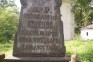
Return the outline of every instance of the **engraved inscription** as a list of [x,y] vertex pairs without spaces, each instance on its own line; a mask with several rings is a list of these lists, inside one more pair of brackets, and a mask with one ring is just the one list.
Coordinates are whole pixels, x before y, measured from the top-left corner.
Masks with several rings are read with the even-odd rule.
[[[63,34],[61,30],[62,30],[59,24],[62,24],[58,21],[61,21],[60,8],[58,5],[59,4],[59,0],[30,0],[24,1],[26,0],[20,0],[22,5],[21,13],[19,23],[19,27],[16,37],[16,43],[15,41],[16,45],[15,43],[14,48],[16,47],[17,48],[13,50],[15,50],[14,52],[14,54],[19,56],[20,54],[24,56],[26,55],[27,56],[31,55],[34,56],[43,56],[41,55],[46,56],[61,56],[61,54],[65,52],[62,51],[62,48],[64,48],[63,40],[64,40],[62,36]],[[19,52],[20,53],[16,53],[15,51]]]
[[[49,38],[25,38],[25,37],[22,37],[22,38],[21,37],[19,39],[20,42],[19,43],[22,45],[20,46],[22,50],[22,52],[25,52],[26,53],[26,52],[29,53],[29,52],[32,52],[33,53],[34,52],[34,53],[45,53],[48,52],[48,53],[51,53],[51,50],[52,50],[52,52],[54,52],[57,51],[57,48],[61,48],[59,46],[62,43],[58,42],[59,40],[58,38],[50,38],[50,39]],[[31,48],[29,50],[26,49]],[[55,47],[54,50],[53,47]],[[28,43],[31,42],[31,43]],[[23,43],[23,42],[25,42]],[[52,42],[54,42],[52,43]],[[56,48],[56,47],[58,47]],[[25,44],[24,43],[25,43]]]
[[32,29],[36,28],[43,29],[52,29],[53,25],[53,22],[51,21],[28,21],[28,28],[32,28]]
[[[25,52],[25,49],[27,53],[28,52],[39,53],[53,53],[54,51],[54,54],[57,50],[57,48],[62,48],[57,45],[63,44],[59,41],[60,39],[60,38],[58,34],[59,34],[58,31],[53,31],[53,28],[56,23],[56,20],[59,18],[55,15],[52,15],[50,12],[50,7],[44,7],[40,6],[42,7],[34,6],[36,7],[32,7],[29,11],[29,14],[27,13],[23,15],[24,19],[23,17],[23,21],[26,21],[27,23],[27,25],[23,25],[28,27],[25,29],[24,28],[20,30],[20,35],[22,36],[19,36],[19,40],[18,40],[19,42],[17,43],[20,43],[20,47],[22,50],[22,52]],[[30,47],[32,48],[28,50],[26,50],[26,49],[31,48]],[[54,47],[56,48],[53,48]]]

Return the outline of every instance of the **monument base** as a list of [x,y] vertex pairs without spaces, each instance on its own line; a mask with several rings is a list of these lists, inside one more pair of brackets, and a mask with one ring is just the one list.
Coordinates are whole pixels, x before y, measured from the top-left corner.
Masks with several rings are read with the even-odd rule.
[[70,58],[68,57],[15,57],[11,55],[11,56],[6,57],[4,60],[4,62],[69,62],[70,60]]

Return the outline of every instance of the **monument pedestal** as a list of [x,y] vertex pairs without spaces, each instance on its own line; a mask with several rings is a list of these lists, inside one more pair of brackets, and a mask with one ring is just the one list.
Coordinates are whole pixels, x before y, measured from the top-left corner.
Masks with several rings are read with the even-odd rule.
[[64,57],[15,57],[11,55],[11,56],[6,57],[4,61],[5,62],[69,62],[70,60],[70,58],[66,56]]

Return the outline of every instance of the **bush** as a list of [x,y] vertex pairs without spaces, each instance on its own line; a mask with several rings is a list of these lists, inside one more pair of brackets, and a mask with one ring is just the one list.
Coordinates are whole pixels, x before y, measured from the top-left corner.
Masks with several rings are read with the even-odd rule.
[[14,8],[10,8],[4,9],[0,7],[0,42],[1,42],[5,41],[4,42],[11,40],[13,37],[14,32],[15,33],[18,20],[18,14],[17,13],[13,13],[17,10]]

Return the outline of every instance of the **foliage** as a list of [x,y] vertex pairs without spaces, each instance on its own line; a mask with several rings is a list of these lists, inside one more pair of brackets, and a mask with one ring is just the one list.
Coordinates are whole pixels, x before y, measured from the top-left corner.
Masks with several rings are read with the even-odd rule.
[[12,53],[13,47],[13,41],[9,42],[0,42],[0,52],[5,53],[6,56]]
[[84,41],[84,40],[81,41],[75,40],[71,41],[68,41],[66,42],[67,54],[72,55],[73,54],[77,54],[79,57],[81,61],[82,62],[93,62],[93,58],[92,60],[93,56],[93,52],[92,54],[93,50],[93,46],[92,43],[93,45],[93,40],[88,40]]
[[14,0],[0,0],[0,6],[5,9],[5,8],[10,7],[16,7],[15,2],[14,4]]
[[73,0],[72,9],[73,14],[74,12],[75,20],[75,31],[76,33],[80,33],[80,28],[81,28],[90,24],[92,24],[93,20],[93,9],[90,5],[91,0],[85,0],[87,1],[83,0]]
[[[3,6],[4,7],[0,6],[0,42],[5,41],[10,41],[13,37],[14,33],[15,33],[18,20],[18,12],[16,8],[17,7],[9,7],[9,6],[6,8]],[[6,1],[8,0],[0,0],[0,2],[2,1]],[[4,3],[5,2],[3,2],[3,3]]]

